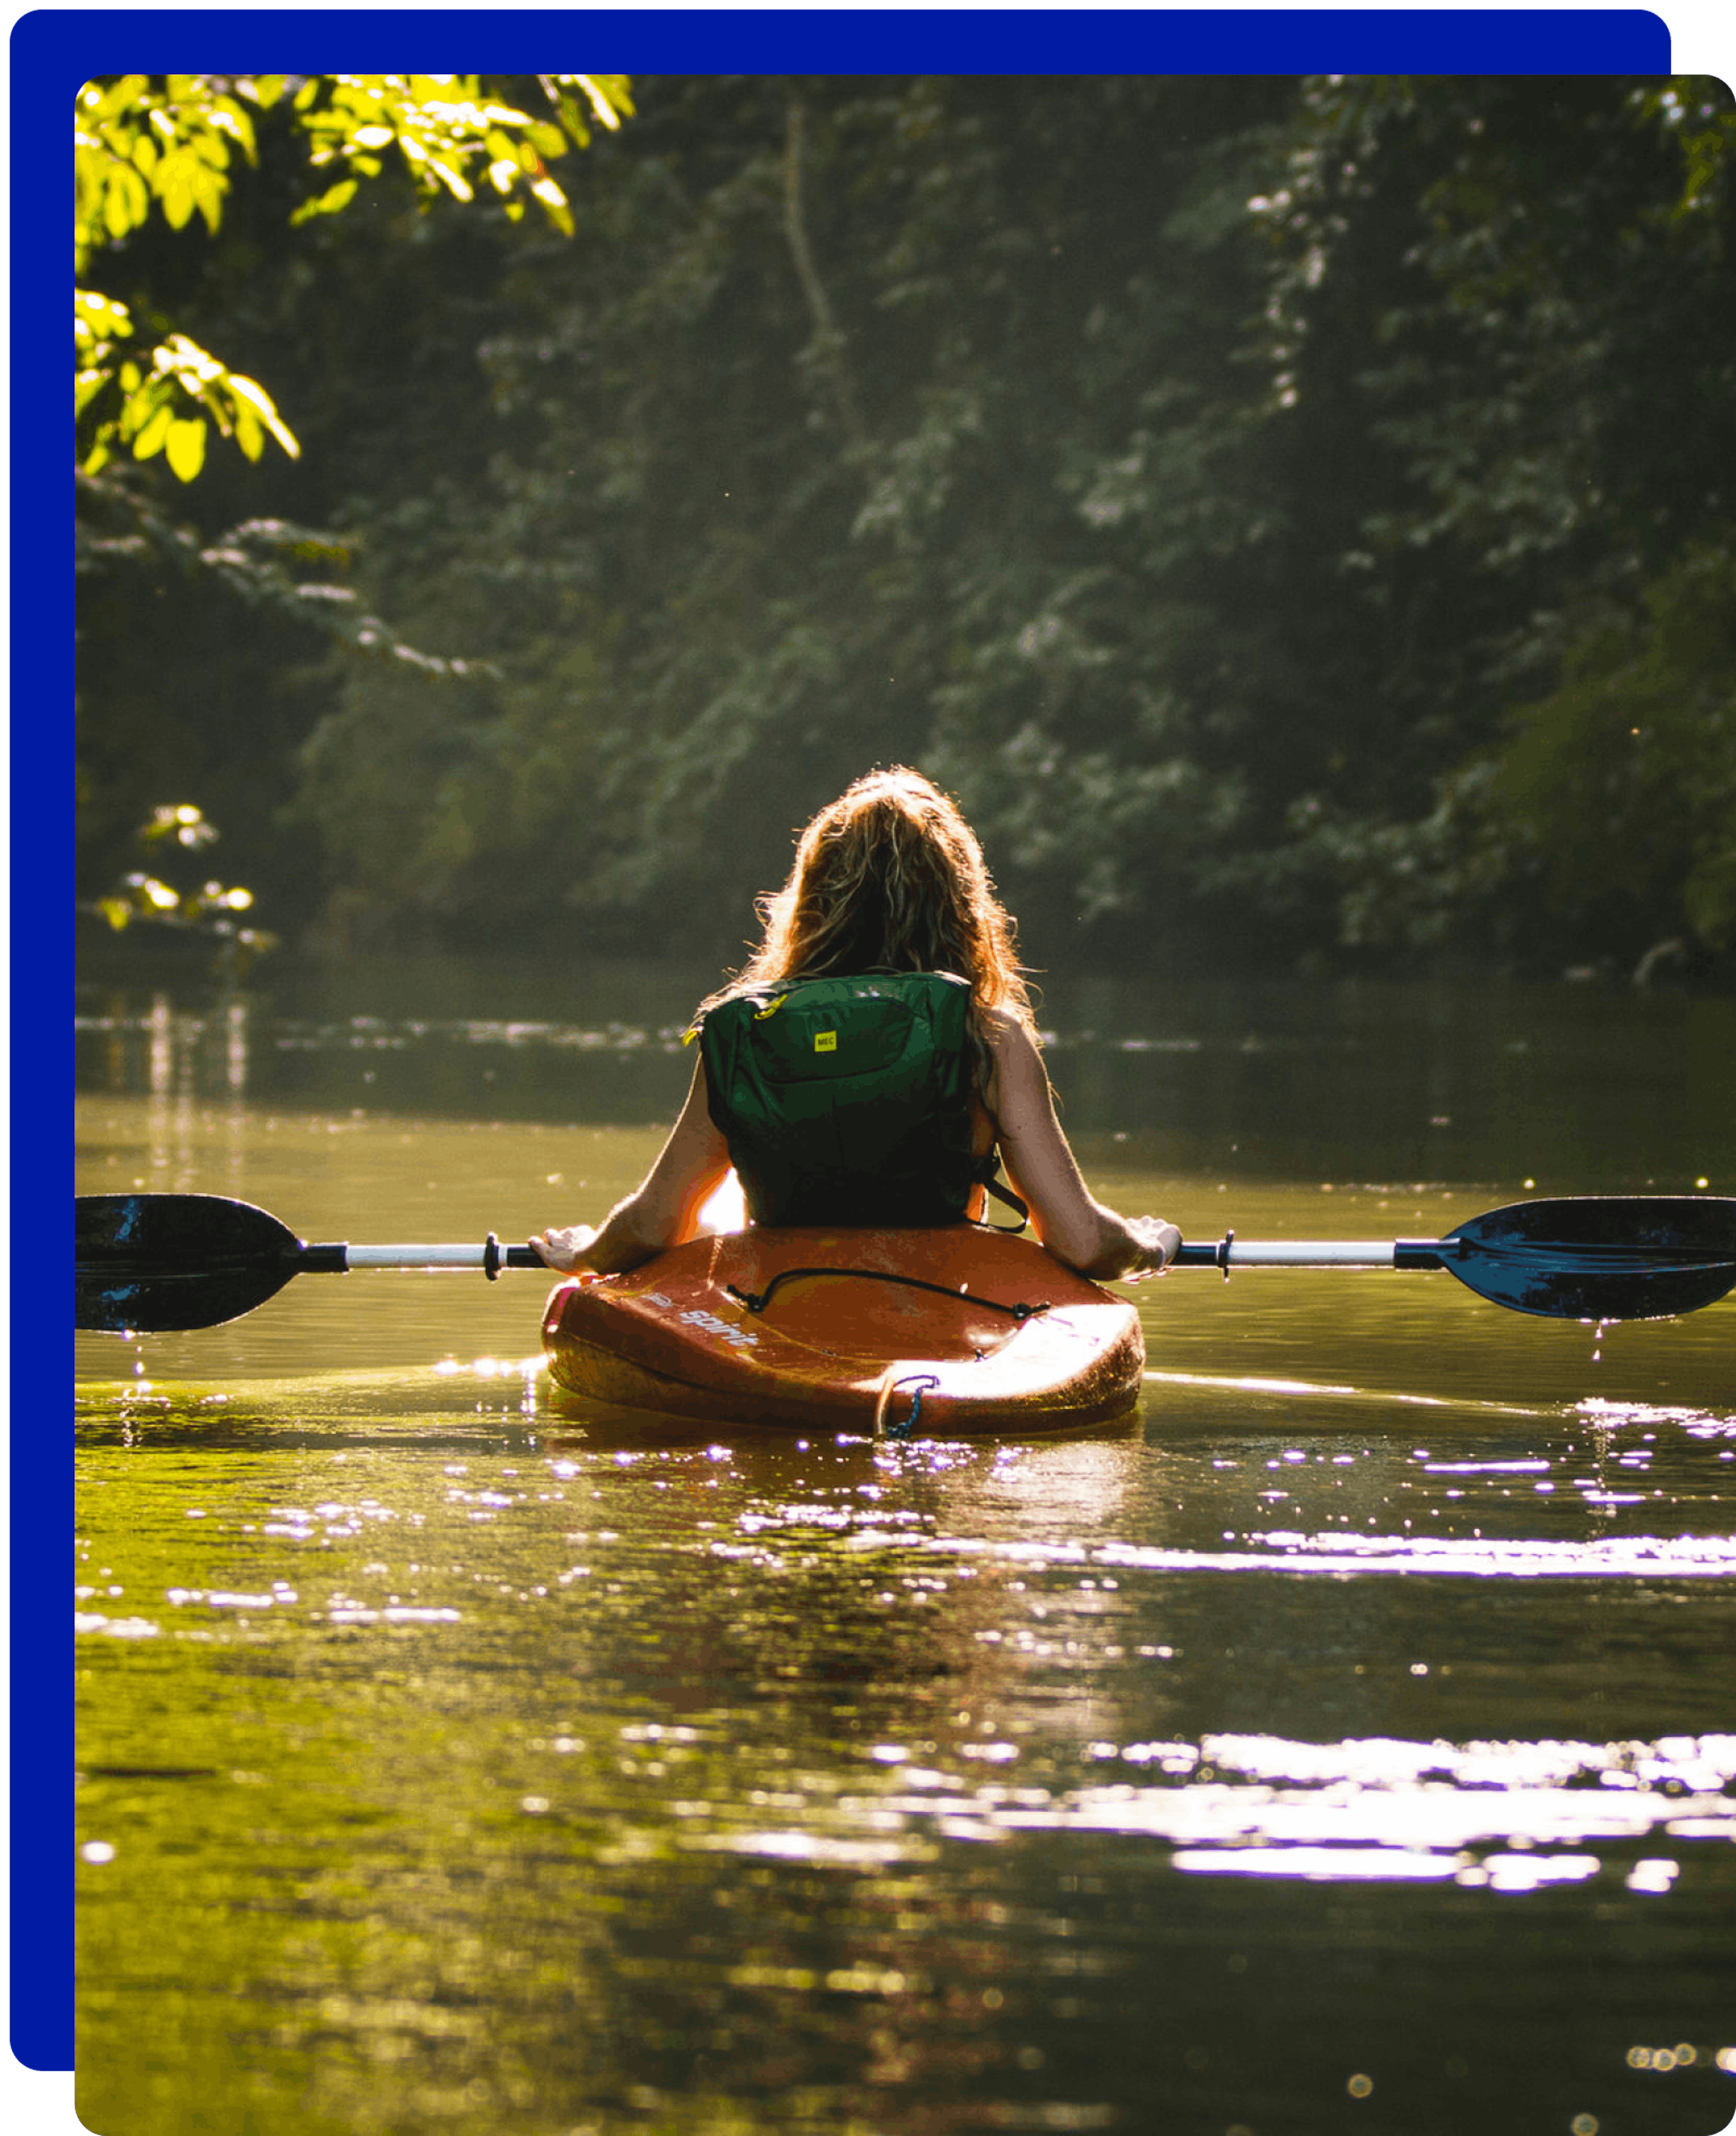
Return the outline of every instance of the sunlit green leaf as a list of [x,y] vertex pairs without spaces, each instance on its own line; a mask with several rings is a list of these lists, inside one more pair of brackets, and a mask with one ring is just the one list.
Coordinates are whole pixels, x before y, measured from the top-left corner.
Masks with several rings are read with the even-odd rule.
[[236,442],[245,456],[251,461],[258,461],[263,451],[264,435],[259,417],[244,396],[232,396],[231,414]]
[[464,178],[456,164],[443,158],[429,157],[429,166],[435,176],[458,200],[468,202],[474,198],[473,190]]
[[284,450],[292,458],[299,458],[300,449],[298,440],[282,420],[269,395],[258,382],[244,375],[231,373],[228,381],[230,391],[238,401],[250,402]]
[[131,332],[129,307],[93,289],[74,289],[75,311],[91,324],[95,331],[106,337]]
[[104,224],[111,237],[117,240],[125,235],[140,218],[131,214],[126,192],[118,182],[109,186],[104,193],[102,211]]
[[230,99],[220,99],[213,109],[211,121],[213,127],[235,140],[252,161],[255,158],[255,139],[251,122],[243,109]]
[[319,196],[305,202],[295,211],[291,218],[292,224],[298,225],[318,215],[337,213],[347,205],[357,192],[357,181],[353,177],[337,182]]
[[172,398],[175,388],[170,377],[154,371],[140,381],[138,386],[127,394],[119,420],[119,435],[129,441],[139,434],[158,414],[173,415]]
[[171,407],[162,406],[158,408],[138,431],[133,439],[133,456],[142,460],[152,457],[164,447],[175,418]]
[[173,420],[170,425],[165,441],[166,455],[174,473],[183,482],[190,482],[196,477],[204,464],[207,424],[203,417]]
[[172,228],[179,229],[185,226],[194,211],[195,203],[192,184],[177,158],[174,176],[164,182],[161,196],[165,216]]
[[530,191],[543,203],[551,219],[564,233],[570,235],[574,233],[575,224],[565,197],[559,185],[550,177],[546,176],[533,183]]
[[201,172],[195,180],[193,187],[195,203],[211,234],[215,235],[220,226],[225,187],[206,174]]

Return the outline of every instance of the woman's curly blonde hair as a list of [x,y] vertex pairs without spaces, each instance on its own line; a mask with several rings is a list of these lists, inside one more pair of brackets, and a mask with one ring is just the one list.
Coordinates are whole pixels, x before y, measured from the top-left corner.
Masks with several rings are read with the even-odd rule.
[[877,970],[953,972],[969,981],[978,1043],[986,1037],[982,1018],[991,1009],[1011,1015],[1035,1036],[1030,993],[1015,952],[1016,924],[997,897],[978,842],[955,803],[919,772],[898,766],[869,773],[817,814],[800,834],[791,872],[782,888],[756,901],[764,933],[743,971],[705,1006],[762,986],[800,977],[854,974]]

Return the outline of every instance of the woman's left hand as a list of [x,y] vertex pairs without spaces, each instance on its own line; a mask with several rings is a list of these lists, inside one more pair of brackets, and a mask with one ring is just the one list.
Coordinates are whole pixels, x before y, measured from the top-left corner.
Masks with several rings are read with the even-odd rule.
[[559,1272],[570,1273],[583,1265],[582,1255],[599,1235],[595,1226],[581,1224],[565,1227],[551,1227],[545,1233],[532,1235],[529,1241],[548,1266]]

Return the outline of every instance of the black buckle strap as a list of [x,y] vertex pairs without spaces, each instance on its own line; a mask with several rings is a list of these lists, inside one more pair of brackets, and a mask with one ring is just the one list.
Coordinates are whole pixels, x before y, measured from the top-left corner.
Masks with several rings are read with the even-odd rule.
[[1015,1235],[1025,1230],[1029,1224],[1030,1213],[1028,1204],[992,1174],[997,1161],[992,1157],[986,1161],[987,1168],[980,1181],[987,1193],[1013,1211],[1020,1220],[1016,1226],[990,1225],[990,1228]]
[[751,1314],[760,1315],[781,1284],[803,1277],[852,1277],[882,1281],[926,1291],[1002,1313],[1020,1323],[1050,1310],[1050,1302],[1009,1303],[892,1271],[836,1266],[821,1266],[781,1269],[761,1293],[747,1292],[731,1283],[725,1287]]

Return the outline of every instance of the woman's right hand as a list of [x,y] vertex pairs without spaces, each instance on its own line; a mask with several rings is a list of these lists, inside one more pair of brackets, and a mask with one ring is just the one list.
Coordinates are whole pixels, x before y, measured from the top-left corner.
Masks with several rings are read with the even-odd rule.
[[1140,1259],[1124,1279],[1135,1280],[1162,1274],[1183,1243],[1180,1228],[1170,1222],[1146,1215],[1127,1220],[1127,1227],[1140,1248]]
[[582,1224],[565,1227],[551,1227],[545,1233],[532,1235],[529,1242],[549,1267],[560,1273],[570,1273],[584,1265],[581,1257],[599,1235],[596,1227]]

